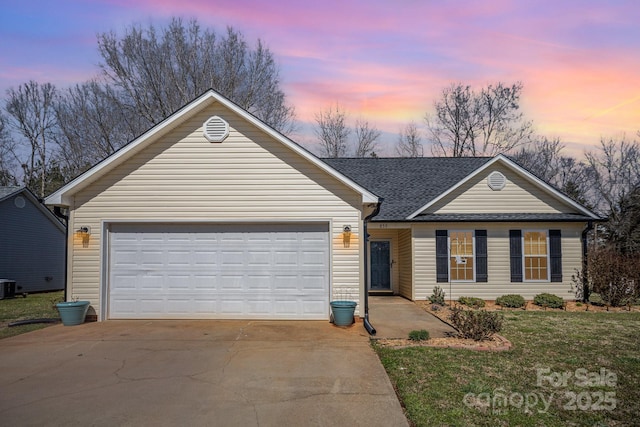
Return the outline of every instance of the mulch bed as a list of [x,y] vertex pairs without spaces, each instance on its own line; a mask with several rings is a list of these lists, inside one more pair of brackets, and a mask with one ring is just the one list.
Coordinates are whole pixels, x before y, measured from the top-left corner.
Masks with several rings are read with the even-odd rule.
[[[414,341],[407,339],[381,339],[375,340],[379,345],[396,348],[421,347],[433,347],[463,349],[481,351],[501,351],[510,350],[512,346],[511,342],[498,334],[495,334],[490,340],[477,341],[455,337],[437,338],[431,338],[425,341]],[[622,307],[610,307],[598,306],[571,301],[567,301],[564,308],[558,309],[547,308],[535,305],[532,301],[527,301],[524,308],[504,308],[498,305],[493,301],[485,301],[485,306],[483,309],[489,311],[558,311],[578,312],[582,311],[591,312],[640,312],[640,306]],[[437,310],[432,309],[433,305],[428,301],[416,301],[415,303],[426,311],[448,324],[451,310],[448,306],[441,307]],[[468,309],[468,307],[461,305],[454,301],[452,305],[463,308]]]

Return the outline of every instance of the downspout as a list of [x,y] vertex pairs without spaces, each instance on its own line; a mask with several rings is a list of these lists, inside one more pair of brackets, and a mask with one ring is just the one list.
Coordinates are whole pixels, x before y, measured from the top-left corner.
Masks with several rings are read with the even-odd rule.
[[64,220],[65,228],[65,250],[64,273],[64,301],[67,301],[67,291],[68,285],[67,287],[68,270],[67,272],[68,266],[68,252],[69,232],[69,228],[68,224],[69,216],[64,214],[59,206],[54,206],[54,214],[58,217]]
[[582,245],[582,282],[583,302],[588,302],[589,298],[588,273],[588,243],[587,236],[589,232],[593,229],[593,221],[588,221],[587,227],[583,230],[581,235]]
[[369,271],[368,248],[368,241],[369,237],[367,223],[374,217],[379,214],[381,204],[384,199],[379,197],[379,200],[374,211],[363,220],[364,260],[364,311],[364,319],[363,323],[365,328],[370,335],[375,335],[376,331],[369,321],[368,293],[369,289]]

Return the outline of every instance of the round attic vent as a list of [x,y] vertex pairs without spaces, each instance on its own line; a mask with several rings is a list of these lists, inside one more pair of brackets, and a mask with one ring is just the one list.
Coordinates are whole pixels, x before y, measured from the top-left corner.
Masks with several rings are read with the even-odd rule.
[[16,207],[21,209],[25,207],[26,203],[24,198],[21,196],[17,196],[14,200],[14,204]]
[[229,126],[227,122],[221,118],[217,116],[213,116],[206,121],[203,126],[203,132],[204,136],[208,141],[213,142],[222,142],[229,134]]
[[502,190],[506,184],[506,178],[501,172],[494,171],[488,176],[487,181],[488,186],[493,190],[496,191]]

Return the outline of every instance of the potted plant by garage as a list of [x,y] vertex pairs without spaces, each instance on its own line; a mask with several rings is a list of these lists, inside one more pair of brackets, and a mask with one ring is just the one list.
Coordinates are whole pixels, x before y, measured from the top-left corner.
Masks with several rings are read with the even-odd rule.
[[354,323],[354,314],[357,303],[354,301],[343,299],[335,300],[330,302],[331,311],[334,325],[339,326],[348,326]]
[[83,324],[89,307],[90,301],[80,301],[76,300],[57,303],[56,306],[60,315],[63,325],[68,326]]

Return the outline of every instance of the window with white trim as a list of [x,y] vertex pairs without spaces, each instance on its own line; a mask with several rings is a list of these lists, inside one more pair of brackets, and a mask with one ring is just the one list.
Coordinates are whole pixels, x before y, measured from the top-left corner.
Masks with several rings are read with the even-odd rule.
[[449,263],[450,281],[475,281],[474,275],[475,271],[474,260],[474,235],[473,231],[449,231],[449,246],[450,252]]
[[524,281],[549,281],[549,257],[548,238],[547,231],[543,230],[531,230],[523,232],[523,259]]

